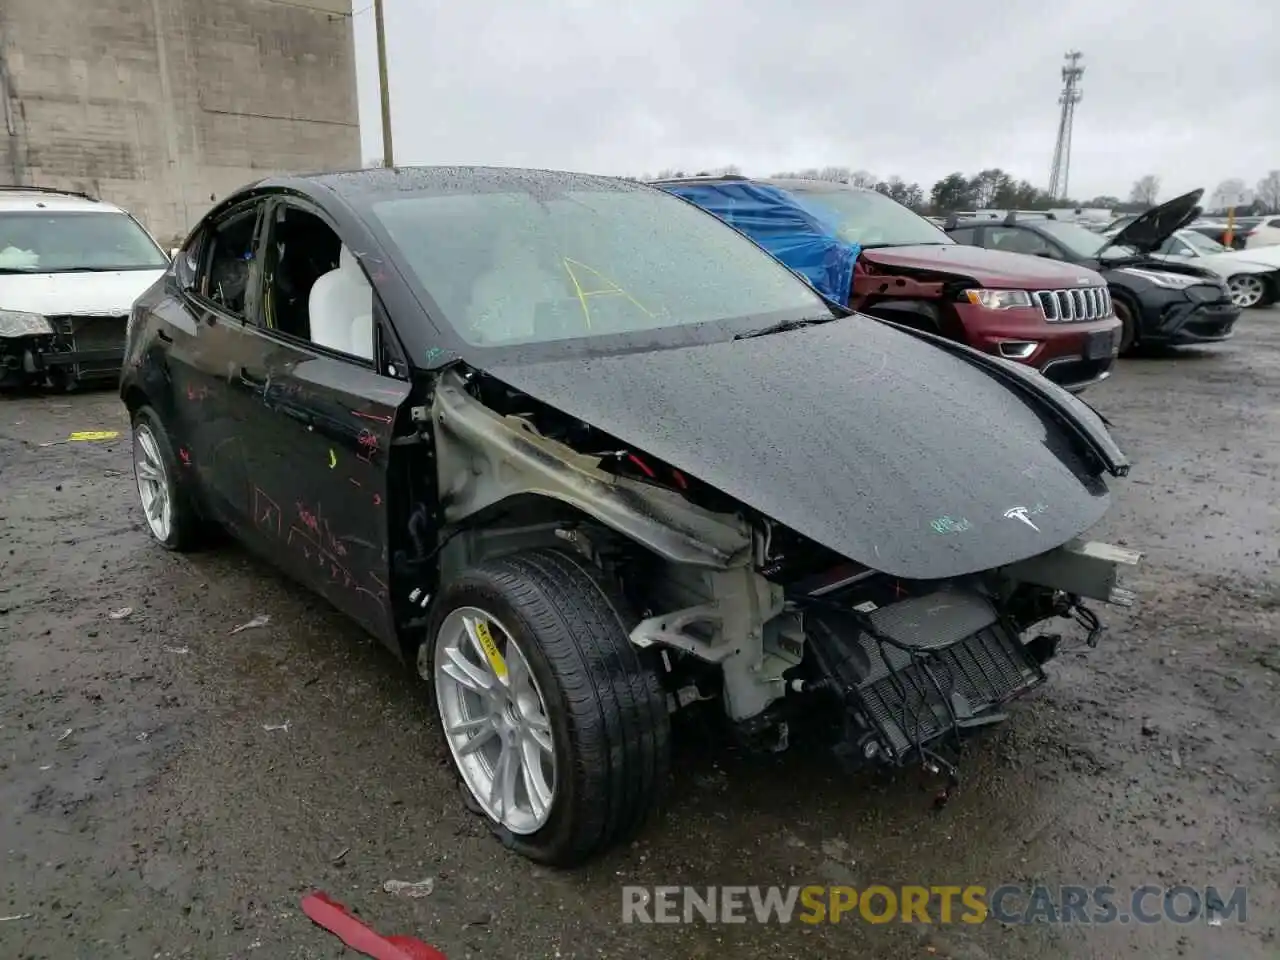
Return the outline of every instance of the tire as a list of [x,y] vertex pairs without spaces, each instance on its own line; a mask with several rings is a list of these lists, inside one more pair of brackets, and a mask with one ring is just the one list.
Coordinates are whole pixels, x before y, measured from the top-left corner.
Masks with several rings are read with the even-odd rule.
[[[626,624],[602,583],[580,558],[547,548],[500,557],[468,569],[443,588],[436,601],[418,658],[418,671],[431,687],[444,737],[468,807],[482,816],[507,847],[537,862],[570,867],[634,836],[663,797],[669,769],[670,721],[658,672],[630,641]],[[521,706],[515,714],[459,683],[457,653],[460,649],[498,684],[499,698],[523,689],[521,696],[506,698],[526,703],[529,690],[521,676],[527,668],[541,712]],[[499,758],[519,739],[521,768],[511,774],[510,804],[490,801],[503,764]],[[549,778],[543,753],[529,763],[529,739],[541,736],[551,743],[553,771]],[[502,654],[496,666],[474,624],[477,616],[485,618],[484,634]],[[552,787],[551,797],[534,804],[535,779]],[[485,794],[484,765],[489,764],[491,784]],[[477,708],[458,712],[462,699]],[[519,807],[521,791],[529,810]],[[513,733],[510,724],[529,726]]]
[[1139,341],[1137,326],[1136,313],[1130,302],[1122,297],[1113,295],[1113,304],[1114,310],[1121,323],[1121,338],[1118,352],[1121,356],[1131,353],[1137,345]]
[[[132,415],[134,476],[147,527],[153,538],[167,549],[181,553],[195,549],[203,543],[203,527],[188,484],[184,480],[170,440],[158,414],[150,406],[141,406]],[[161,490],[168,503],[167,523],[158,526],[148,508],[147,489],[154,493]]]
[[1232,303],[1242,309],[1250,309],[1264,305],[1268,298],[1268,288],[1265,280],[1253,274],[1240,274],[1228,278],[1227,283],[1229,293]]

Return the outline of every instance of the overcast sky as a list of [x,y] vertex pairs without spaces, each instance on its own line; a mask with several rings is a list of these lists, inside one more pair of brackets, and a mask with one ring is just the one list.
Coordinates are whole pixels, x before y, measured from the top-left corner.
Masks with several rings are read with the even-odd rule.
[[[919,181],[925,190],[947,173],[995,166],[1047,186],[1057,123],[1062,54],[1072,47],[1084,52],[1083,100],[1077,107],[1069,192],[1079,200],[1106,193],[1126,197],[1133,181],[1148,172],[1162,177],[1161,197],[1238,176],[1251,186],[1269,169],[1280,168],[1280,21],[1274,0],[1065,0],[1058,4],[1008,0],[866,2],[862,0],[738,0],[482,0],[385,0],[396,162],[519,165],[636,175],[673,167],[689,170],[734,163],[750,174],[833,164]],[[373,0],[354,0],[362,133],[366,158],[381,155]]]

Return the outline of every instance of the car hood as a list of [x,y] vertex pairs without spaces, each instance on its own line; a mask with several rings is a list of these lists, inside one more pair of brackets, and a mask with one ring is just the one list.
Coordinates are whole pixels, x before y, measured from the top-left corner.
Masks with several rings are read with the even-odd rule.
[[[854,315],[817,326],[734,342],[587,358],[489,366],[486,372],[511,386],[703,481],[748,506],[847,558],[892,575],[914,579],[944,578],[984,570],[1042,553],[1085,531],[1102,517],[1110,503],[1106,484],[1087,467],[1069,429],[1055,420],[1050,404],[1027,393],[1031,378],[988,373],[983,364],[1000,360],[971,358],[867,317]],[[1044,381],[1051,402],[1104,430],[1083,404]]]
[[127,315],[135,300],[164,273],[164,269],[41,274],[0,274],[0,309],[51,315]]
[[903,268],[944,273],[972,279],[984,287],[1014,289],[1048,289],[1079,286],[1086,284],[1100,285],[1104,282],[1100,276],[1088,268],[1030,255],[982,248],[965,244],[940,244],[863,248],[861,258],[883,268]]
[[1243,250],[1219,253],[1214,255],[1223,258],[1231,258],[1232,262],[1237,261],[1258,264],[1272,270],[1280,268],[1280,245],[1274,245],[1260,248],[1247,248]]
[[1280,264],[1270,264],[1259,262],[1253,256],[1246,256],[1242,252],[1221,252],[1198,257],[1188,262],[1194,265],[1205,267],[1224,277],[1245,273],[1266,273],[1273,272],[1280,268]]
[[[1203,189],[1197,189],[1168,201],[1145,212],[1110,238],[1109,246],[1127,246],[1142,254],[1151,254],[1161,246],[1178,230],[1193,222],[1202,212],[1197,204],[1203,194]],[[1101,251],[1094,255],[1101,256]]]

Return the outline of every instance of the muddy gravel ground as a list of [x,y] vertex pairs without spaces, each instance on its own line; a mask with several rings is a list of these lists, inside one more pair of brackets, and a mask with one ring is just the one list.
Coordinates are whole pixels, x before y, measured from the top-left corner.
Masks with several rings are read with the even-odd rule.
[[[1280,957],[1280,310],[1250,312],[1229,344],[1122,362],[1115,377],[1089,393],[1135,462],[1100,535],[1146,551],[1134,610],[1105,610],[1110,629],[1097,650],[1069,650],[1050,666],[1051,679],[968,751],[961,791],[939,812],[915,774],[845,777],[808,752],[759,759],[729,751],[715,734],[687,732],[678,749],[669,807],[636,843],[573,873],[542,869],[505,852],[462,805],[420,685],[387,653],[327,606],[235,546],[175,557],[149,541],[135,500],[124,412],[112,392],[16,398],[0,402],[0,958],[310,958],[343,956],[342,944],[303,917],[298,900],[317,888],[346,903],[384,933],[415,934],[459,958],[756,957]],[[1246,922],[1137,925],[875,925],[850,917],[838,925],[622,925],[622,884],[1022,884],[1248,886]],[[384,893],[383,881],[432,879],[433,893],[418,900]],[[58,443],[74,431],[113,431],[120,439]],[[268,626],[230,632],[261,613]]]

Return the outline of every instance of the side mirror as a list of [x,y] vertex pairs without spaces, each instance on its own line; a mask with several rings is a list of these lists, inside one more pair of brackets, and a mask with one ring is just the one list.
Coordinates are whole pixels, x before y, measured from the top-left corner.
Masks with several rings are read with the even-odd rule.
[[189,255],[181,255],[181,251],[175,249],[172,263],[174,276],[180,288],[185,291],[193,288],[195,284],[196,272],[196,265],[193,258]]

